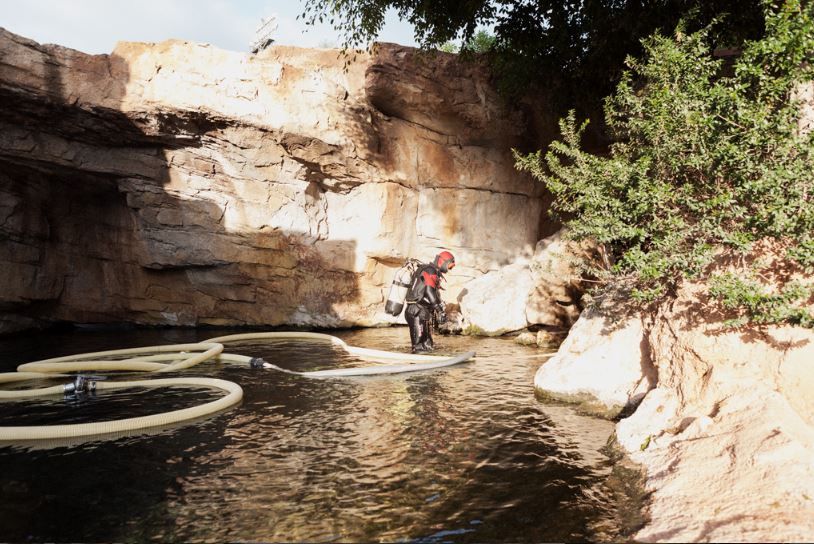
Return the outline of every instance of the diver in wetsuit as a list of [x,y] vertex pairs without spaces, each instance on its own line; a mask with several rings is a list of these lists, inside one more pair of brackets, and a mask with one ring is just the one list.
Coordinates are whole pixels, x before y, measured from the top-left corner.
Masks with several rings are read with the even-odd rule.
[[432,263],[418,268],[412,279],[411,285],[406,297],[407,307],[405,311],[405,317],[409,327],[413,353],[432,351],[433,343],[431,328],[433,312],[437,314],[438,322],[442,324],[446,322],[446,316],[443,302],[440,296],[440,282],[444,274],[455,266],[455,258],[449,251],[443,251],[437,255]]

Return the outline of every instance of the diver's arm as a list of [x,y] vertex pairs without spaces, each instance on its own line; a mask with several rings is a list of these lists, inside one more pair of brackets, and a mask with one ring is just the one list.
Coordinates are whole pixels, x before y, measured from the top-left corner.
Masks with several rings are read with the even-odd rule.
[[436,315],[439,324],[442,324],[446,322],[447,318],[445,310],[445,306],[440,296],[439,290],[435,287],[427,285],[425,296],[425,300],[429,303]]

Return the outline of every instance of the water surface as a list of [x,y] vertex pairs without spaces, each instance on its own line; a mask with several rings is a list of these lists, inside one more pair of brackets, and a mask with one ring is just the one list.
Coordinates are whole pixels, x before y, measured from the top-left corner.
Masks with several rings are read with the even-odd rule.
[[[90,440],[28,445],[0,443],[0,541],[172,541],[195,542],[251,541],[524,542],[565,541],[619,541],[631,533],[626,514],[633,501],[613,485],[615,465],[602,451],[614,427],[610,422],[578,415],[568,406],[542,403],[534,397],[532,382],[543,350],[521,346],[505,338],[436,337],[441,354],[476,350],[477,361],[434,371],[386,376],[312,380],[269,370],[205,363],[183,372],[185,376],[216,377],[236,382],[245,389],[242,404],[203,420],[159,430]],[[221,393],[200,389],[174,388],[102,392],[84,399],[53,398],[0,404],[0,425],[60,424],[123,418],[181,408],[215,398]],[[0,371],[11,371],[20,363],[66,354],[147,345],[189,342],[238,331],[127,330],[33,334],[0,340]],[[326,344],[295,341],[257,342],[227,344],[227,351],[261,357],[286,369],[311,370],[366,364]],[[351,345],[404,352],[409,339],[406,327],[331,332]],[[52,385],[51,381],[27,385]]]

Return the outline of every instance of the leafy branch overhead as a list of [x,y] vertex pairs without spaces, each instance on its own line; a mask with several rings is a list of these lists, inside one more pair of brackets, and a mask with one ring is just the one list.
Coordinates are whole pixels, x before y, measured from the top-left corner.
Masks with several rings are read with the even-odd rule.
[[[690,33],[681,24],[671,37],[656,34],[643,41],[645,53],[641,61],[630,57],[616,90],[605,102],[605,122],[616,138],[607,155],[599,156],[583,151],[580,140],[587,122],[579,123],[573,110],[560,124],[563,139],[552,143],[546,154],[516,155],[518,167],[542,181],[555,196],[553,208],[577,239],[592,239],[614,256],[609,266],[597,261],[590,272],[612,285],[626,284],[635,300],[653,301],[667,294],[684,278],[704,278],[715,254],[723,250],[746,253],[755,243],[771,239],[788,249],[783,259],[802,270],[814,265],[814,133],[800,128],[802,107],[794,97],[814,79],[814,10],[810,2],[787,0],[778,6],[766,6],[765,37],[745,43],[738,58],[728,62],[713,56],[714,43],[709,28]],[[812,295],[811,289],[791,282],[777,294],[760,291],[761,282],[730,277],[714,279],[712,292],[730,308],[739,309],[747,320],[766,322],[790,321],[810,325],[813,319],[802,309]]]
[[635,0],[470,0],[463,2],[384,0],[306,0],[301,17],[308,23],[329,23],[343,35],[345,50],[365,47],[379,36],[389,10],[413,25],[417,42],[426,49],[436,49],[450,42],[473,44],[477,34],[485,29],[494,37],[488,48],[492,57],[494,69],[503,89],[508,92],[525,91],[531,84],[549,92],[549,97],[562,97],[561,106],[573,101],[589,103],[610,93],[618,79],[626,55],[642,53],[640,39],[658,30],[671,31],[683,15],[694,29],[704,27],[723,13],[730,14],[719,18],[714,31],[721,41],[736,45],[745,38],[757,38],[763,30],[759,0],[657,0],[646,2]]

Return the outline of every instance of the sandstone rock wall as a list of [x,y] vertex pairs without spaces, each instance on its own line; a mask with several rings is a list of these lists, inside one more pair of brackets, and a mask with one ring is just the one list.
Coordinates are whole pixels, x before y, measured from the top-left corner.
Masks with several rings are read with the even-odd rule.
[[430,260],[442,247],[455,253],[458,264],[447,285],[445,300],[457,301],[465,283],[531,253],[539,237],[545,203],[540,185],[514,169],[509,148],[530,143],[525,114],[500,100],[482,68],[442,53],[429,56],[409,48],[383,43],[374,54],[362,54],[344,70],[336,51],[273,47],[254,56],[181,41],[119,44],[111,55],[89,55],[56,46],[41,45],[0,29],[0,256],[0,333],[53,320],[185,325],[295,324],[324,326],[375,325],[395,321],[383,313],[383,302],[393,271],[407,256]]
[[619,444],[645,468],[650,522],[633,537],[639,542],[723,542],[806,541],[814,530],[814,408],[811,393],[814,383],[814,333],[809,329],[787,326],[734,330],[722,326],[724,316],[716,314],[703,286],[688,283],[680,290],[676,299],[649,316],[624,318],[613,324],[614,315],[584,311],[556,358],[540,367],[534,385],[544,392],[614,411],[621,403],[636,406],[635,412],[619,421],[616,433]]
[[593,308],[585,311],[576,322],[554,356],[537,370],[534,381],[536,389],[549,398],[579,404],[581,411],[602,417],[613,418],[636,407],[657,382],[657,373],[650,359],[649,347],[643,337],[643,322],[639,317],[607,315]]
[[645,541],[805,541],[814,529],[814,503],[810,491],[814,485],[814,414],[810,391],[814,385],[814,333],[801,327],[775,326],[759,330],[730,330],[710,311],[704,288],[692,284],[684,287],[675,303],[661,309],[648,326],[647,341],[659,373],[658,386],[649,393],[632,416],[620,422],[616,431],[619,442],[650,470],[648,486],[653,492],[650,516],[658,522],[637,535]]
[[550,330],[567,331],[577,319],[581,311],[581,297],[584,290],[583,282],[574,266],[576,260],[585,256],[588,250],[586,245],[567,240],[562,230],[537,242],[532,256],[519,258],[513,263],[468,282],[460,295],[461,309],[469,327],[479,334],[498,335],[532,326],[542,326]]

